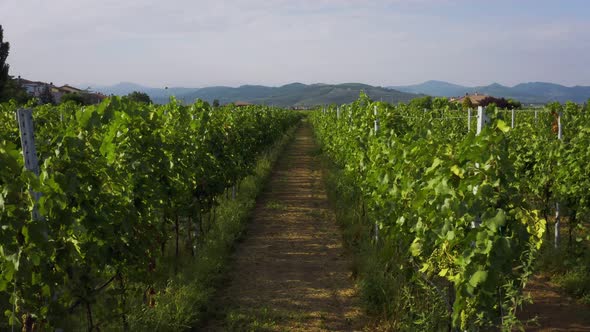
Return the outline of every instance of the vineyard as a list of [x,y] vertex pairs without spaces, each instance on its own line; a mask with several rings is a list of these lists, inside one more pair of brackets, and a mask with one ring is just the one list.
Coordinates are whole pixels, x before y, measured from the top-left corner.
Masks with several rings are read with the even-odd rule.
[[337,196],[346,197],[352,206],[343,214],[353,232],[352,243],[370,240],[370,248],[362,249],[376,267],[361,277],[364,294],[378,307],[375,311],[397,322],[393,329],[443,330],[454,329],[475,330],[499,327],[510,329],[519,326],[516,316],[525,299],[523,289],[532,273],[535,261],[544,245],[566,247],[573,257],[587,249],[590,194],[590,112],[577,104],[550,104],[543,110],[501,111],[491,107],[486,110],[487,123],[464,111],[445,109],[429,109],[371,101],[367,96],[362,97],[352,104],[315,111],[310,117],[318,140],[337,172]]
[[[114,97],[94,106],[80,106],[70,103],[20,108],[14,103],[0,104],[0,322],[0,330],[188,330],[207,325],[214,330],[298,327],[302,330],[349,330],[366,326],[370,330],[467,331],[522,328],[518,314],[527,301],[525,286],[549,251],[568,266],[584,266],[588,260],[590,203],[590,106],[553,103],[542,109],[500,110],[493,106],[473,112],[453,109],[449,103],[426,107],[418,101],[396,105],[373,101],[363,94],[355,103],[313,110],[295,133],[301,114],[266,106],[212,107],[200,101],[186,107],[173,99],[167,105],[151,105]],[[256,200],[260,187],[247,189],[246,183],[263,180],[258,168],[264,160],[268,174],[273,163],[265,158],[293,134],[297,136],[275,169],[266,191]],[[250,211],[254,211],[248,237],[236,251],[231,285],[216,284]],[[354,280],[358,284],[365,311],[372,317],[380,317],[390,325],[368,325],[357,304]],[[346,245],[353,250],[352,279],[336,226],[332,221],[338,219]],[[223,288],[216,313],[209,312],[216,288]]]
[[[128,307],[136,302],[148,309],[146,316],[151,316],[149,309],[156,304],[155,296],[164,289],[154,286],[169,261],[177,262],[179,255],[196,256],[215,220],[215,211],[221,197],[235,196],[243,179],[254,172],[258,158],[275,144],[300,118],[293,112],[261,106],[212,108],[202,101],[186,107],[174,101],[162,106],[135,103],[112,97],[99,105],[82,107],[72,104],[38,106],[33,109],[34,136],[38,165],[24,167],[16,104],[0,104],[0,277],[0,331],[21,326],[24,331],[63,327],[68,320],[82,320],[79,327],[95,330],[129,329]],[[102,317],[97,318],[97,302],[102,303]],[[175,275],[178,266],[173,263]]]

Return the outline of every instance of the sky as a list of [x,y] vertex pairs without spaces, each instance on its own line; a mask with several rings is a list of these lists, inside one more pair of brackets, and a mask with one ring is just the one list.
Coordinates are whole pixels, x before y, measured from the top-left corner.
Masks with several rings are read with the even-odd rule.
[[590,85],[590,0],[257,0],[0,0],[0,24],[4,29],[4,40],[10,42],[10,74],[34,80],[76,85],[108,85],[120,82],[133,82],[152,87],[178,86],[193,87],[252,84],[277,86],[293,82],[312,83],[333,83],[358,82],[381,86],[414,84],[429,80],[442,80],[465,85],[485,85],[495,82],[507,85],[537,81],[552,82],[567,85]]

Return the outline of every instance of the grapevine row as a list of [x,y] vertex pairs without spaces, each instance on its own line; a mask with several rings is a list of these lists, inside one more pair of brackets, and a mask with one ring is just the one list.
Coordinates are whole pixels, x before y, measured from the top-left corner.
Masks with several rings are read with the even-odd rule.
[[[91,310],[91,306],[110,284],[120,286],[108,287],[113,303],[113,313],[125,314],[125,285],[136,280],[148,284],[158,270],[158,260],[164,253],[171,239],[178,257],[180,230],[188,232],[189,241],[197,241],[203,231],[202,218],[216,205],[216,198],[252,172],[258,157],[298,121],[298,116],[290,111],[256,106],[241,108],[226,107],[214,109],[200,101],[188,107],[174,102],[161,106],[135,103],[114,97],[96,106],[79,107],[73,104],[39,106],[34,109],[35,135],[40,167],[40,177],[24,170],[14,104],[0,104],[0,282],[0,308],[9,325],[0,324],[0,330],[12,325],[59,327],[60,320],[79,308]],[[42,218],[31,218],[31,212],[36,206]],[[31,191],[41,193],[41,199],[35,204]]]
[[[418,109],[402,104],[395,106],[380,102],[374,102],[364,95],[352,104],[315,111],[311,118],[318,139],[326,154],[362,194],[359,210],[364,212],[365,219],[361,220],[367,232],[372,232],[375,244],[391,261],[383,265],[386,273],[406,275],[438,297],[437,302],[448,317],[449,325],[462,330],[475,330],[486,327],[513,326],[516,312],[523,299],[522,290],[532,272],[534,259],[543,242],[550,206],[557,201],[566,202],[579,221],[588,216],[590,186],[590,145],[588,132],[590,117],[578,104],[551,105],[555,112],[564,111],[565,135],[572,133],[568,139],[559,142],[551,130],[552,114],[544,112],[537,120],[520,116],[516,129],[510,129],[510,119],[504,120],[506,113],[488,110],[491,122],[479,135],[469,131],[465,111]],[[402,257],[400,265],[393,264],[395,257]],[[416,311],[415,318],[426,313]]]

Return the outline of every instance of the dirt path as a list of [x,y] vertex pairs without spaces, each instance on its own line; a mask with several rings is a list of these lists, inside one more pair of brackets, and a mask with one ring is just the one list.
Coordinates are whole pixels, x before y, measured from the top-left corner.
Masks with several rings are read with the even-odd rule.
[[577,303],[563,294],[557,286],[552,284],[547,277],[534,277],[528,284],[524,292],[530,293],[534,303],[527,305],[522,312],[518,315],[521,320],[528,320],[536,318],[538,322],[526,325],[526,331],[590,331],[590,307]]
[[239,244],[233,259],[229,285],[222,291],[216,305],[216,317],[205,330],[212,331],[351,331],[363,330],[360,324],[363,320],[350,270],[350,263],[343,249],[341,237],[333,212],[329,210],[327,198],[323,186],[319,161],[314,157],[315,145],[312,138],[312,129],[305,121],[297,131],[294,141],[286,149],[276,166],[266,190],[258,201],[244,241]]
[[[361,331],[366,320],[359,306],[356,289],[351,278],[349,258],[345,254],[335,217],[329,206],[321,177],[320,163],[314,156],[315,146],[309,124],[305,123],[297,130],[295,140],[288,146],[277,164],[265,191],[258,201],[243,242],[238,245],[234,255],[228,285],[219,293],[211,321],[201,330],[208,331]],[[528,305],[518,315],[520,319],[527,320],[537,317],[537,322],[526,326],[526,331],[590,331],[590,308],[576,303],[558,292],[558,288],[545,279],[536,277],[530,282],[526,290],[531,294],[536,303]]]

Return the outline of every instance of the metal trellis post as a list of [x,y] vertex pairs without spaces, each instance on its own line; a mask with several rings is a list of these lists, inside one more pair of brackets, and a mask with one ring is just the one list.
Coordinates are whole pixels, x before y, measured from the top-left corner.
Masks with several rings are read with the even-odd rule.
[[[17,119],[19,127],[22,150],[25,167],[28,170],[32,172],[37,176],[39,176],[39,168],[34,136],[34,130],[32,114],[32,109],[17,109]],[[35,201],[32,214],[35,220],[40,220],[41,217],[38,211],[37,203],[40,197],[40,193],[32,191],[30,191]]]

